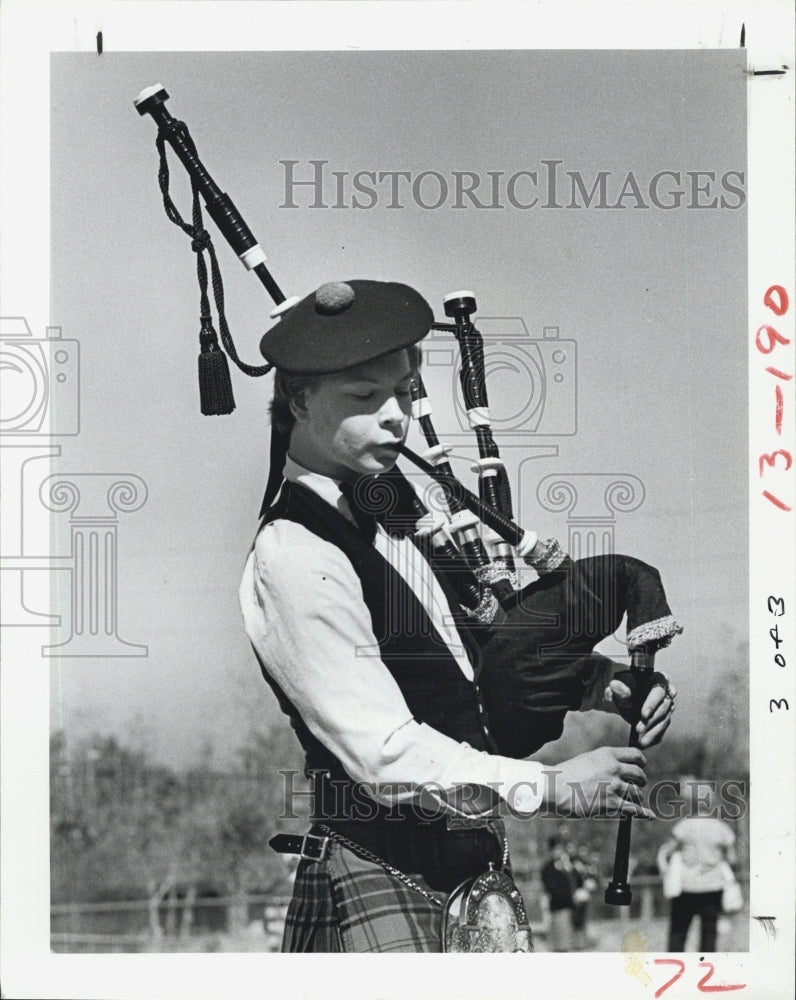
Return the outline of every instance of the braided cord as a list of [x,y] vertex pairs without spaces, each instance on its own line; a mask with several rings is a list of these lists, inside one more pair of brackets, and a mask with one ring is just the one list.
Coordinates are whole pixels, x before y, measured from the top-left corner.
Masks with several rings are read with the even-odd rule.
[[[191,246],[197,257],[197,273],[200,290],[200,308],[202,322],[211,325],[210,306],[207,293],[208,281],[207,267],[203,255],[206,250],[210,259],[211,280],[218,318],[221,341],[226,352],[240,370],[254,378],[268,373],[273,368],[271,364],[252,366],[240,360],[231,335],[226,317],[223,283],[212,239],[208,231],[204,228],[198,189],[195,180],[191,179],[193,196],[192,211],[192,224],[186,223],[177,209],[169,193],[169,181],[170,177],[166,151],[165,128],[160,129],[156,138],[156,144],[160,158],[158,180],[166,214],[170,221],[181,228],[191,239]],[[183,122],[173,121],[168,128],[178,133],[193,154],[198,155],[189,131]]]

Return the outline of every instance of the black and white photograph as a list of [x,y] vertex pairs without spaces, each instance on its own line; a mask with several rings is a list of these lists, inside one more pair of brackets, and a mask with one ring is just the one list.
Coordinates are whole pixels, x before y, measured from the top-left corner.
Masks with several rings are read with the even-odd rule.
[[784,999],[793,992],[794,520],[793,12],[783,3],[734,5],[442,3],[20,3],[3,4],[1,361],[2,379],[2,993],[10,997],[316,997],[495,996],[672,997],[719,991]]

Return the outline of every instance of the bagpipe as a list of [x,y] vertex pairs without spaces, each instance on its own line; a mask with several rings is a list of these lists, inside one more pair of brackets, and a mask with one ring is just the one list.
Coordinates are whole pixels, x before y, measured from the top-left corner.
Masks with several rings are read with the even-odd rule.
[[[514,521],[509,477],[492,433],[486,382],[483,338],[472,321],[477,304],[472,291],[457,291],[443,299],[447,322],[435,322],[431,328],[456,340],[461,358],[460,387],[467,418],[477,441],[478,493],[471,491],[456,478],[449,460],[450,448],[442,443],[432,422],[432,408],[419,373],[412,388],[412,412],[428,447],[423,457],[403,445],[400,452],[429,478],[435,489],[421,492],[398,470],[357,486],[359,503],[386,520],[403,520],[435,566],[453,584],[465,624],[471,628],[481,649],[482,664],[478,678],[496,748],[503,755],[525,758],[562,734],[566,713],[579,707],[594,670],[592,656],[596,645],[616,632],[626,617],[630,669],[617,675],[632,691],[636,723],[644,698],[655,683],[666,682],[654,669],[655,654],[683,630],[671,615],[658,570],[631,556],[608,554],[573,560],[554,538],[543,540]],[[134,102],[140,115],[149,114],[158,126],[159,181],[167,216],[191,238],[200,286],[200,337],[199,374],[201,409],[204,414],[230,413],[234,408],[227,356],[247,375],[264,375],[272,365],[250,366],[239,360],[224,313],[223,283],[211,237],[204,227],[199,199],[245,267],[254,272],[276,305],[270,316],[278,317],[300,300],[285,297],[266,265],[266,256],[229,196],[219,188],[201,161],[186,125],[172,117],[165,106],[168,94],[159,83],[143,91]],[[621,818],[613,878],[605,901],[626,906],[632,897],[627,882],[631,819]],[[183,220],[170,197],[166,144],[170,146],[189,173],[193,195],[192,221]],[[221,342],[212,323],[205,252],[209,257]],[[537,579],[521,587],[519,583],[518,561],[534,570]],[[631,727],[630,746],[638,745],[635,724]]]

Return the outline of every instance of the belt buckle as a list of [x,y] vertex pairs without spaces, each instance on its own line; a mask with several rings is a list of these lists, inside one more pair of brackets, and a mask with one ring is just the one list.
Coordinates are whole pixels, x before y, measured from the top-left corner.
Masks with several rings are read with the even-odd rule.
[[[303,836],[302,841],[300,855],[300,859],[304,859],[317,862],[326,860],[326,853],[330,838],[325,836],[308,833]],[[315,841],[320,841],[320,846],[317,850],[317,854],[313,853],[308,853],[308,848],[310,840]]]

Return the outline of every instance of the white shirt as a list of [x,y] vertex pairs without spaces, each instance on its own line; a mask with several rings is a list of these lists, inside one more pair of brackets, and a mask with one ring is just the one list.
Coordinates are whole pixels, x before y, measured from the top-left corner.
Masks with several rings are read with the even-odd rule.
[[717,891],[723,888],[726,876],[722,864],[735,840],[733,832],[726,823],[714,817],[702,817],[697,815],[680,820],[673,828],[672,834],[682,852],[682,891],[696,893]]
[[[368,608],[363,600],[361,581],[343,550],[292,521],[280,518],[263,527],[247,560],[240,588],[240,602],[247,633],[266,670],[300,714],[312,734],[334,754],[354,781],[368,783],[373,797],[387,806],[415,801],[429,793],[443,811],[456,814],[456,808],[437,794],[436,789],[475,783],[493,788],[516,814],[529,816],[539,810],[544,790],[543,765],[479,751],[414,719],[398,685],[381,659]],[[378,552],[401,574],[419,598],[468,681],[473,679],[473,670],[452,620],[447,600],[429,564],[409,538],[395,538],[378,525],[374,545]],[[309,488],[353,522],[349,507],[336,481],[306,470],[288,457],[284,477]]]

